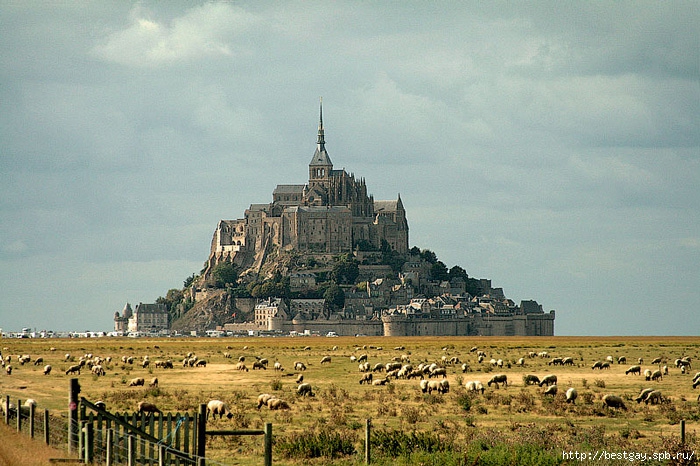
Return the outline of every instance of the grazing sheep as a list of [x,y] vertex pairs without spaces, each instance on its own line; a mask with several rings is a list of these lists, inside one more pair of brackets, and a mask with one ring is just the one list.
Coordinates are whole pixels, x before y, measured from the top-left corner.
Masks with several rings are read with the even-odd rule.
[[144,386],[145,382],[145,379],[140,377],[138,378],[134,378],[129,381],[128,385],[129,387],[140,386]]
[[540,387],[544,386],[548,386],[557,384],[557,377],[555,374],[551,374],[542,378],[541,382],[539,383]]
[[80,374],[81,366],[79,365],[72,365],[67,369],[65,373],[66,375],[71,374],[75,374],[76,372],[79,376]]
[[545,395],[547,395],[556,396],[556,395],[558,391],[558,387],[555,383],[554,385],[548,386],[543,393]]
[[225,402],[218,400],[210,400],[207,405],[206,415],[208,420],[210,414],[213,416],[219,415],[220,420],[225,414],[229,420],[234,416],[233,415],[228,408]]
[[64,361],[66,361],[66,362],[70,360],[71,360],[71,356],[70,353],[66,353],[64,357]]
[[312,388],[311,384],[307,383],[303,383],[299,385],[298,384],[297,393],[300,396],[308,396],[312,397],[315,396],[312,390]]
[[649,394],[655,390],[651,388],[646,388],[641,391],[639,395],[635,400],[638,404],[639,403],[642,401],[644,401]]
[[641,356],[639,359],[638,357],[638,364],[641,365],[642,365],[644,360],[643,359]]
[[661,404],[663,401],[663,397],[660,391],[656,390],[654,390],[647,395],[644,400],[645,404]]
[[593,370],[597,369],[601,370],[602,368],[602,364],[604,364],[600,361],[597,361],[593,364],[592,369]]
[[12,371],[12,366],[10,365],[8,365],[5,367],[6,373],[8,376],[11,375]]
[[525,385],[535,385],[535,384],[539,385],[540,383],[540,379],[536,375],[528,374],[523,376],[523,381]]
[[52,366],[47,364],[47,365],[44,366],[43,373],[45,375],[49,375],[52,369]]
[[362,383],[368,384],[368,385],[372,383],[373,378],[373,374],[370,372],[363,374],[363,375],[359,381],[360,384],[364,384]]
[[44,362],[42,357],[35,358],[34,365],[37,366],[44,363],[42,362]]
[[277,398],[273,398],[268,401],[267,405],[270,410],[287,410],[291,409],[288,403],[285,401],[281,399]]
[[258,361],[254,361],[252,365],[252,369],[254,370],[258,369],[262,370],[266,370],[267,369],[265,365]]
[[265,366],[266,367],[268,366],[269,362],[267,358],[261,358],[260,360],[259,358],[259,363]]
[[329,363],[331,362],[331,357],[329,356],[325,356],[321,359],[320,364]]
[[197,360],[195,364],[196,367],[206,367],[207,363],[207,361],[203,359],[199,359],[201,360]]
[[275,362],[273,366],[273,369],[276,371],[284,371],[284,370],[280,362]]
[[137,411],[141,413],[161,413],[160,409],[158,409],[156,405],[152,403],[144,401],[142,401],[138,403],[138,407]]
[[658,358],[653,359],[651,363],[653,365],[657,364],[661,364],[662,362],[662,358],[660,357],[656,357]]
[[654,381],[660,381],[662,378],[662,374],[660,370],[656,370],[652,372],[651,376],[651,380]]
[[521,357],[517,360],[516,365],[523,366],[525,365],[525,359]]
[[625,375],[632,374],[641,375],[641,367],[638,365],[632,365],[634,366],[630,366],[625,372]]
[[578,396],[578,392],[577,391],[574,387],[570,387],[565,393],[566,397],[566,402],[569,403],[574,403]]
[[232,357],[230,353],[228,352],[224,352],[223,355],[224,358],[228,358],[227,359]]
[[297,361],[297,362],[294,363],[294,370],[297,371],[305,371],[306,369],[306,365],[302,362]]
[[604,408],[608,407],[611,408],[627,410],[627,408],[624,403],[621,397],[616,395],[606,394],[602,399],[603,406]]
[[551,365],[563,365],[563,359],[558,357],[554,358],[553,358],[546,364]]
[[693,389],[695,389],[699,384],[700,386],[700,378],[699,378],[694,381],[692,387],[693,385]]
[[389,381],[388,377],[385,377],[385,378],[373,380],[372,385],[375,386],[381,386],[385,385],[389,383]]
[[303,374],[298,374],[296,381],[297,384],[299,384],[303,382],[304,378]]
[[159,378],[155,377],[154,378],[153,377],[149,383],[149,387],[158,387],[159,383],[158,379]]
[[465,373],[470,371],[468,364],[464,363],[463,363],[461,367],[462,372]]
[[240,362],[239,362],[234,366],[236,370],[248,372],[248,368],[247,367],[244,363]]
[[105,371],[102,365],[94,365],[91,370],[92,374],[99,377],[99,376],[103,376],[105,375]]
[[444,378],[448,377],[447,376],[447,372],[445,368],[438,368],[430,372],[429,377],[437,377],[441,375]]
[[496,374],[489,380],[487,384],[489,387],[493,384],[495,384],[496,388],[499,388],[499,384],[501,384],[502,383],[506,388],[508,384],[507,381],[507,376],[504,374]]
[[465,387],[467,391],[471,391],[475,392],[479,391],[483,394],[485,390],[482,383],[479,381],[468,381],[470,382],[466,382]]
[[258,396],[257,403],[257,409],[259,410],[263,405],[267,406],[268,401],[273,398],[274,398],[274,396],[266,393]]
[[368,358],[368,355],[366,354],[362,354],[357,358],[357,362],[366,362]]
[[627,361],[625,356],[621,356],[617,358],[617,363],[620,364],[626,364]]
[[439,386],[438,391],[440,393],[448,393],[450,388],[449,383],[449,381],[444,379],[439,382]]
[[645,380],[647,381],[651,380],[652,371],[648,369],[647,368],[644,372]]
[[562,365],[567,365],[574,366],[574,359],[571,357],[564,357],[562,361]]
[[662,370],[663,375],[668,375],[668,366],[664,365],[661,370]]
[[238,358],[238,362],[241,363],[245,362],[245,356],[241,356]]
[[613,356],[609,355],[605,358],[607,362],[612,363],[614,362]]

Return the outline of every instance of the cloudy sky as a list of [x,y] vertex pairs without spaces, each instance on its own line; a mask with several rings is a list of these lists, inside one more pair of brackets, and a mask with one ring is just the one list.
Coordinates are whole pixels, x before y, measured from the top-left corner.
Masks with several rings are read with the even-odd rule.
[[513,300],[536,299],[546,310],[557,309],[556,335],[697,335],[700,331],[700,10],[698,2],[226,2],[60,2],[4,1],[0,7],[0,323],[4,331],[28,327],[62,330],[111,330],[113,314],[127,303],[151,302],[203,267],[217,220],[241,218],[250,203],[269,202],[275,184],[304,183],[316,140],[319,97],[323,97],[327,148],[334,165],[364,178],[376,199],[395,199],[399,192],[409,215],[410,245],[431,249],[450,267],[458,263],[473,277],[489,278]]

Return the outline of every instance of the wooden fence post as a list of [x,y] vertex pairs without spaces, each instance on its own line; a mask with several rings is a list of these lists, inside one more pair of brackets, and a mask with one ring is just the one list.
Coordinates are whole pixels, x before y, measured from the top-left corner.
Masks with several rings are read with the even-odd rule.
[[264,455],[265,453],[264,464],[266,466],[272,466],[272,423],[266,423],[264,429],[265,434],[264,435]]
[[200,404],[200,407],[197,420],[197,450],[196,455],[201,458],[205,458],[206,440],[206,404]]
[[685,420],[682,419],[680,422],[680,430],[681,440],[681,444],[685,444]]
[[50,424],[49,411],[48,409],[44,409],[44,440],[47,446],[48,445],[50,444]]
[[77,378],[73,378],[70,380],[69,403],[69,414],[68,431],[69,453],[73,453],[78,445],[79,439],[78,408],[78,395],[80,392],[80,386]]
[[127,465],[130,466],[135,466],[135,440],[133,435],[129,434],[127,438]]
[[8,426],[10,422],[9,420],[10,408],[9,410],[10,402],[10,396],[8,395],[6,395],[5,404],[6,407],[4,417],[5,415],[5,422]]
[[30,438],[34,438],[35,416],[35,406],[36,405],[32,404],[29,407],[29,422]]
[[371,423],[371,419],[367,418],[369,419],[366,419],[365,434],[365,462],[366,464],[370,464],[371,457],[370,454],[370,445]]
[[111,429],[106,429],[106,466],[112,466],[113,460],[113,447],[114,431]]
[[21,432],[21,408],[20,410],[21,404],[21,400],[19,399],[18,398],[16,407],[17,419],[16,426],[17,432]]
[[94,457],[94,427],[93,423],[85,423],[84,432],[84,460],[87,465],[93,463]]

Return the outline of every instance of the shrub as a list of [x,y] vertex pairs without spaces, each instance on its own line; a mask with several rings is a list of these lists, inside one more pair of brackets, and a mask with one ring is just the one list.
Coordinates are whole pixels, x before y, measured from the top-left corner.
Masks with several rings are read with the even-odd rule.
[[276,391],[277,391],[281,390],[283,385],[281,380],[280,378],[276,378],[270,381],[270,386],[271,390]]
[[374,430],[371,434],[370,442],[372,450],[381,456],[388,456],[393,458],[409,456],[415,452],[420,452],[431,453],[448,451],[453,449],[453,444],[449,441],[440,438],[438,435],[431,432],[405,432],[397,430]]
[[594,385],[599,388],[605,388],[606,385],[604,380],[600,379],[595,379],[594,381]]
[[356,440],[354,433],[343,431],[343,432],[323,430],[319,432],[306,432],[278,438],[276,440],[275,447],[279,454],[286,458],[306,459],[313,458],[335,458],[355,454],[355,449],[354,444]]
[[457,398],[457,404],[465,411],[469,411],[471,408],[472,403],[472,399],[470,395],[466,393],[461,393]]

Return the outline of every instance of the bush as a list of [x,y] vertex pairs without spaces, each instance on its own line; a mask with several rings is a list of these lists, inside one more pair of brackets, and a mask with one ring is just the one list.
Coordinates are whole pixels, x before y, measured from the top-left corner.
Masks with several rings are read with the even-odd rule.
[[306,459],[313,458],[338,458],[342,456],[353,455],[355,452],[354,444],[356,440],[354,433],[350,432],[337,432],[325,430],[318,432],[308,432],[277,438],[275,445],[276,449],[280,455],[286,458]]
[[442,439],[436,434],[429,432],[406,432],[395,430],[374,430],[371,434],[370,442],[372,450],[381,456],[388,456],[393,458],[409,456],[415,452],[431,453],[448,451],[453,449],[453,443]]

